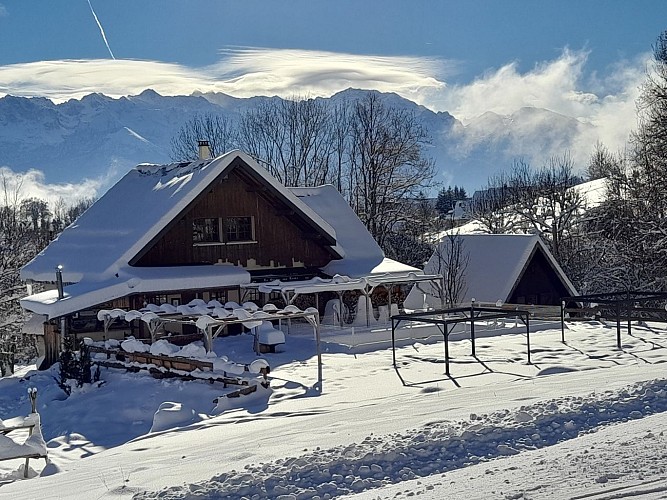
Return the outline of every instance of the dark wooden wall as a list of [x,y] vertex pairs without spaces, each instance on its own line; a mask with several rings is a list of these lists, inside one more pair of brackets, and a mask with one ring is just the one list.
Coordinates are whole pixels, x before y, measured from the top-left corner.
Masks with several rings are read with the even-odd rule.
[[563,283],[558,275],[551,266],[541,249],[538,248],[535,252],[519,282],[512,293],[509,301],[510,303],[542,305],[560,305],[560,297],[570,295],[570,293]]
[[[319,236],[264,186],[245,175],[238,169],[234,169],[223,178],[215,181],[210,189],[200,195],[181,218],[176,221],[131,264],[138,266],[165,266],[199,264],[213,264],[219,261],[247,266],[248,259],[254,259],[259,266],[289,267],[293,267],[293,260],[303,262],[305,267],[323,267],[333,258],[324,244],[318,241]],[[197,218],[228,217],[234,216],[254,216],[255,243],[216,245],[193,245],[193,220]]]

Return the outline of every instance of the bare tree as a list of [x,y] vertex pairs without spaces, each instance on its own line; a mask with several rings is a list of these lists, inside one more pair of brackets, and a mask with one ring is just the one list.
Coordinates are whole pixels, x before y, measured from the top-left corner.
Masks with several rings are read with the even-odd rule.
[[264,164],[269,171],[284,184],[290,186],[314,186],[330,182],[335,175],[336,161],[341,155],[335,140],[336,124],[333,120],[330,108],[321,100],[294,97],[288,100],[266,100],[255,108],[245,112],[241,118],[238,131],[240,147]]
[[394,231],[386,237],[383,249],[386,256],[415,267],[423,268],[433,251],[433,241],[441,227],[442,220],[434,206],[433,201],[427,198],[423,193],[419,193],[418,198],[407,204],[408,211],[405,215],[405,221],[398,230]]
[[477,200],[473,197],[472,208],[473,214],[482,224],[488,232],[497,234],[508,233],[540,234],[549,245],[557,260],[562,259],[561,250],[563,240],[571,235],[585,207],[585,200],[581,192],[575,188],[580,179],[573,174],[574,166],[570,156],[565,154],[558,157],[552,157],[547,165],[535,171],[523,161],[516,162],[512,171],[508,174],[501,174],[491,179],[485,192]]
[[571,158],[568,154],[558,157],[552,157],[547,165],[533,174],[526,172],[520,172],[517,182],[517,213],[526,226],[525,232],[534,232],[542,235],[550,246],[553,253],[557,260],[562,261],[562,243],[573,231],[585,208],[585,199],[581,192],[575,188],[580,179],[573,174],[574,167]]
[[516,218],[513,206],[515,202],[514,188],[508,175],[502,172],[489,178],[486,187],[482,190],[475,192],[471,200],[469,209],[471,218],[477,221],[481,226],[483,231],[492,234],[503,234],[515,232]]
[[176,135],[171,141],[171,158],[175,161],[193,161],[199,159],[198,140],[208,140],[212,157],[218,156],[234,148],[237,143],[235,129],[227,117],[219,115],[207,114],[203,115],[196,115],[182,126]]
[[350,124],[350,177],[352,184],[350,192],[350,204],[382,248],[387,236],[405,220],[406,202],[431,183],[435,173],[433,161],[424,156],[424,148],[429,139],[427,132],[420,124],[414,114],[398,109],[387,107],[377,93],[369,93],[354,104]]
[[[469,263],[469,252],[465,250],[464,240],[458,232],[450,230],[436,246],[432,259],[433,266],[432,272],[443,276],[444,282],[443,297],[436,297],[443,299],[448,307],[452,307],[459,303],[465,295],[467,291],[466,273]],[[433,288],[435,294],[439,295],[438,289]]]

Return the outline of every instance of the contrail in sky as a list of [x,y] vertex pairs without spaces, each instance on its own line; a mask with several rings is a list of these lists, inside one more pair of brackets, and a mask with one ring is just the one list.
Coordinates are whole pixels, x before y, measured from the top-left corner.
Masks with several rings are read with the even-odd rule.
[[91,0],[87,0],[91,11],[99,28],[104,42],[113,60],[114,59],[115,61],[115,57],[110,47],[108,42],[103,28],[94,10],[90,1]]

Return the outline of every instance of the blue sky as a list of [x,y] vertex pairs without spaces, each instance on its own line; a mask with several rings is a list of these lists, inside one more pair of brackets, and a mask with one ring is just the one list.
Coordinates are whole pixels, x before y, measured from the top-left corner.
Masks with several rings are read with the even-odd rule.
[[[402,1],[390,0],[376,1],[340,0],[333,2],[310,0],[269,1],[151,0],[90,1],[105,31],[110,47],[117,58],[143,59],[177,63],[197,67],[213,64],[219,60],[219,50],[231,46],[296,49],[393,56],[429,56],[457,62],[457,72],[449,77],[456,82],[466,81],[486,71],[517,60],[521,71],[529,70],[535,63],[555,59],[566,48],[590,51],[587,67],[591,71],[604,71],[610,64],[648,50],[658,34],[667,27],[667,4],[663,1],[568,1],[550,2],[507,0],[499,1]],[[86,0],[4,0],[0,23],[0,65],[59,59],[96,59],[110,57]]]

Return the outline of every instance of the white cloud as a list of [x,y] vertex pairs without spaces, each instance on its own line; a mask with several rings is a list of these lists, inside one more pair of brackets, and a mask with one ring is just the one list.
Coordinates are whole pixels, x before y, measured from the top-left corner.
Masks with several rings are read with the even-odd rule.
[[57,102],[80,97],[93,92],[100,92],[113,97],[136,94],[149,87],[164,95],[187,95],[196,90],[203,92],[213,91],[226,93],[238,97],[247,97],[259,95],[279,95],[285,97],[300,94],[327,96],[350,87],[396,92],[418,102],[422,101],[425,90],[442,90],[444,83],[437,78],[454,71],[455,64],[429,58],[406,57],[366,56],[316,51],[238,48],[222,50],[220,62],[204,68],[191,68],[176,64],[152,61],[132,60],[67,60],[34,62],[0,67],[0,94],[47,97]]
[[[33,197],[47,201],[52,206],[58,199],[62,198],[66,204],[72,204],[83,198],[88,198],[96,196],[101,185],[101,181],[84,179],[80,184],[67,183],[51,184],[46,183],[44,173],[36,169],[32,169],[25,172],[14,172],[10,167],[0,167],[0,180],[2,180],[2,186],[6,186],[9,197],[19,201]],[[4,203],[5,196],[4,191],[1,195],[0,203]]]
[[[444,82],[457,71],[457,63],[433,58],[369,56],[316,51],[250,48],[222,49],[220,62],[203,68],[193,68],[164,62],[133,60],[69,60],[37,62],[0,67],[0,95],[45,96],[57,102],[99,91],[113,97],[138,94],[149,87],[164,95],[187,95],[195,91],[216,91],[239,97],[266,95],[289,97],[296,95],[327,96],[350,87],[394,92],[436,111],[448,111],[466,124],[488,111],[504,116],[515,114],[523,108],[542,108],[580,121],[575,134],[551,141],[553,151],[541,149],[545,142],[531,140],[539,134],[559,135],[558,125],[549,127],[548,114],[522,114],[525,123],[515,131],[521,143],[543,157],[568,149],[580,164],[586,160],[596,142],[600,140],[611,150],[622,148],[636,121],[635,102],[646,65],[647,54],[632,61],[620,61],[603,75],[586,76],[588,52],[565,50],[554,60],[541,62],[522,74],[516,61],[484,74],[469,83],[450,85]],[[491,119],[487,129],[483,121],[476,120],[476,131],[470,130],[464,147],[474,147],[476,142],[501,139],[506,130]]]
[[7,10],[5,6],[4,5],[0,3],[0,17],[5,17],[9,15]]
[[[644,54],[633,61],[622,61],[610,68],[606,75],[595,74],[591,77],[583,78],[588,53],[565,50],[559,58],[536,65],[532,70],[521,74],[515,61],[497,70],[487,73],[468,84],[448,87],[440,96],[435,106],[447,109],[470,127],[460,131],[463,151],[469,150],[477,144],[505,139],[511,148],[517,147],[514,154],[527,156],[529,160],[540,161],[568,150],[579,166],[583,167],[588,159],[596,142],[601,141],[612,151],[624,147],[630,132],[636,126],[636,101],[639,87],[645,77],[644,71],[648,55]],[[542,108],[562,116],[577,119],[580,123],[574,128],[565,124],[566,120],[549,113],[530,113],[528,108]],[[490,116],[479,117],[490,111],[502,118]]]

